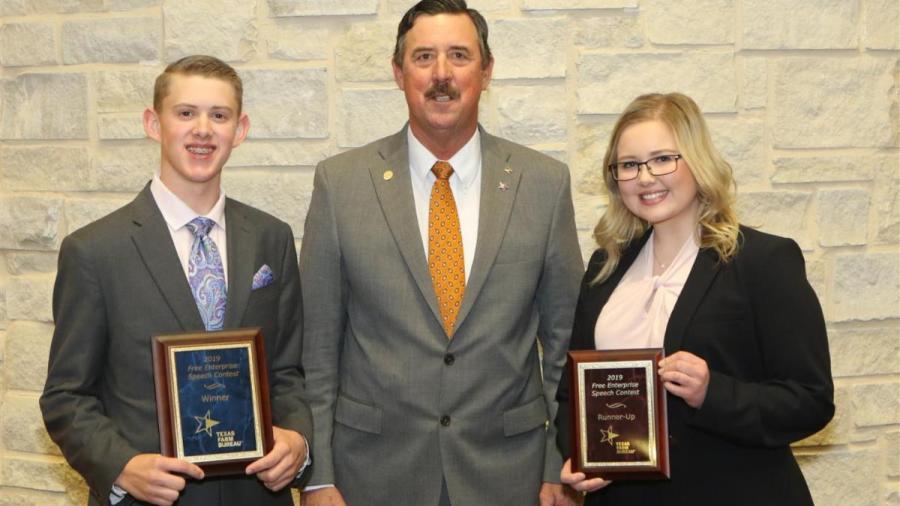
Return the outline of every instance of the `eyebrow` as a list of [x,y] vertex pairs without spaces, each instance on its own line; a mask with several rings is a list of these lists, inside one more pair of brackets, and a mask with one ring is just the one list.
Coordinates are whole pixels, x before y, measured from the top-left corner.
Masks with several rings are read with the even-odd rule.
[[[439,50],[434,46],[420,46],[412,49],[411,54],[413,55],[424,52],[436,52]],[[464,45],[453,45],[448,48],[448,51],[463,51],[469,53],[472,51],[470,48]]]
[[[229,112],[233,112],[234,110],[232,107],[223,105],[215,105],[209,108],[212,110],[224,110]],[[199,109],[200,107],[194,104],[188,103],[178,103],[171,106],[174,108],[182,107],[186,107],[194,109]]]
[[[649,157],[654,157],[666,154],[671,154],[677,152],[677,149],[671,148],[667,148],[663,149],[660,149],[649,152]],[[617,159],[623,159],[627,158],[636,160],[640,158],[635,155],[629,154],[628,153],[622,154],[621,153],[617,155]]]

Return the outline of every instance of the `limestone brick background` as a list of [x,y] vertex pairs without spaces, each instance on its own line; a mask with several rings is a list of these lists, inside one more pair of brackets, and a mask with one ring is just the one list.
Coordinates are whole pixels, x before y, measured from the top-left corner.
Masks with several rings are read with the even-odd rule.
[[[593,248],[589,232],[604,209],[600,163],[615,116],[639,92],[678,90],[692,95],[707,114],[717,144],[732,163],[739,183],[741,222],[797,239],[807,258],[808,275],[821,300],[828,323],[838,414],[825,430],[794,447],[818,505],[900,505],[900,99],[900,0],[471,0],[488,18],[496,61],[493,84],[483,98],[482,122],[489,131],[531,146],[569,163],[585,259]],[[68,467],[44,431],[37,402],[45,377],[52,322],[50,303],[58,248],[63,236],[129,201],[158,165],[158,147],[143,137],[139,114],[151,100],[152,80],[165,63],[191,53],[209,53],[235,64],[246,83],[245,107],[251,119],[250,139],[234,152],[223,183],[228,194],[279,215],[292,225],[300,246],[315,165],[320,159],[397,131],[407,117],[403,98],[393,82],[389,62],[397,22],[411,0],[0,0],[0,506],[84,504],[84,482]]]

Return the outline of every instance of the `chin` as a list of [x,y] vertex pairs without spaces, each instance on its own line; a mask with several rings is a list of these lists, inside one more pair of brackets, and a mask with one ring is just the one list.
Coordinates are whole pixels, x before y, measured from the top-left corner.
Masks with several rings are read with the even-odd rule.
[[214,169],[210,166],[209,168],[195,169],[189,169],[183,173],[186,179],[194,183],[206,183],[214,179],[221,171],[221,169]]
[[436,115],[427,119],[426,123],[429,128],[437,130],[453,128],[457,123],[457,118],[453,117],[450,117],[443,115],[440,116]]

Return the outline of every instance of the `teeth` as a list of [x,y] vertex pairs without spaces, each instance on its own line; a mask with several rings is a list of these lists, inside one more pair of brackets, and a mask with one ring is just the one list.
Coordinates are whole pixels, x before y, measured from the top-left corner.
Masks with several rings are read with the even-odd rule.
[[667,191],[658,191],[660,192],[656,192],[647,194],[643,194],[639,197],[643,200],[651,200],[662,197],[666,192]]
[[214,150],[210,147],[197,147],[191,146],[187,148],[188,151],[194,154],[198,154],[202,155],[211,153]]
[[450,101],[450,97],[447,95],[440,95],[435,97],[435,100],[439,102],[443,102]]

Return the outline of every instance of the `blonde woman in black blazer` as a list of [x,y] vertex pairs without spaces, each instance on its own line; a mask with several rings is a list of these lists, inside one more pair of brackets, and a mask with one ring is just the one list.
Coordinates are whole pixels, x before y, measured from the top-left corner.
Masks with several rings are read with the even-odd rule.
[[[713,147],[701,113],[691,98],[678,94],[641,96],[631,103],[616,124],[604,162],[610,199],[608,210],[594,231],[600,247],[591,259],[580,292],[570,349],[595,349],[595,326],[603,309],[644,248],[652,248],[653,274],[657,276],[678,253],[678,246],[692,237],[699,247],[660,337],[667,356],[659,370],[667,391],[671,479],[658,481],[607,481],[572,472],[568,460],[561,471],[562,481],[587,494],[586,505],[812,505],[810,493],[789,445],[822,429],[834,414],[833,389],[824,319],[817,298],[807,281],[802,253],[794,241],[739,226],[733,210],[733,181],[730,168]],[[565,459],[571,458],[568,370],[558,389],[558,442]]]

